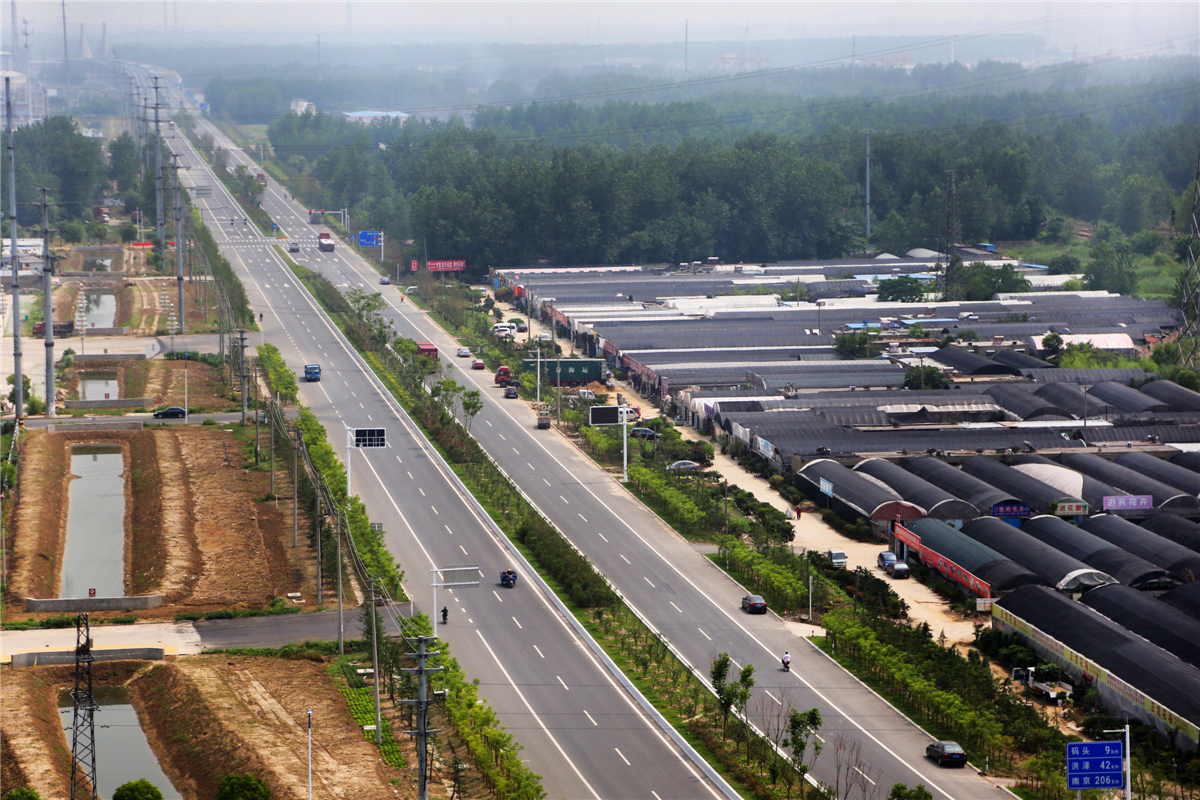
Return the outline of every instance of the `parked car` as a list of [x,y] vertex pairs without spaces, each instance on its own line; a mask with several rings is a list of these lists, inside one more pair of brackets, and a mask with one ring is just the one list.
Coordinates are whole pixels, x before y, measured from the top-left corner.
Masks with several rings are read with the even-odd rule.
[[379,280],[380,285],[391,285],[391,280],[389,276],[384,276]]
[[677,472],[688,471],[698,469],[702,466],[699,463],[688,460],[680,460],[671,464],[666,468],[670,471]]
[[889,564],[896,562],[897,558],[896,554],[891,551],[882,551],[877,558],[877,564],[879,568],[886,571]]
[[652,441],[662,438],[660,434],[650,428],[640,427],[632,428],[629,432],[629,436],[634,438]]
[[288,253],[300,253],[300,244],[296,241],[291,241],[288,246]]
[[743,611],[752,614],[766,614],[768,609],[765,601],[763,597],[758,595],[748,595],[742,598],[741,605]]
[[522,322],[521,323],[517,323],[516,328],[517,332],[523,333],[528,331],[527,323]]
[[472,361],[471,368],[475,370],[482,370],[486,368],[485,362],[481,359],[476,359]]
[[905,579],[911,576],[911,570],[905,562],[898,560],[889,564],[885,567],[885,571],[895,579]]
[[934,760],[939,766],[954,765],[965,767],[967,763],[967,757],[964,750],[958,743],[951,741],[938,741],[928,745],[926,749],[926,756]]
[[187,413],[183,407],[170,407],[168,408],[162,409],[153,413],[153,418],[157,419],[176,418],[186,418]]
[[826,556],[830,562],[832,562],[835,567],[845,568],[848,562],[845,552],[840,549],[834,548],[827,551]]
[[457,357],[469,358],[473,356],[470,349],[466,347],[459,347],[456,352]]
[[547,342],[552,341],[552,336],[548,333],[543,333],[538,336],[539,341]]
[[519,398],[519,389],[515,386],[507,386],[504,391],[503,397],[506,399],[512,399]]

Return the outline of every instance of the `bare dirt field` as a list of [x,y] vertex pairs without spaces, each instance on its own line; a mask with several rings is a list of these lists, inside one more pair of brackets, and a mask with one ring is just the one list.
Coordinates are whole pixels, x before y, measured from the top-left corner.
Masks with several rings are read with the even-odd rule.
[[[162,303],[163,295],[178,314],[178,288],[175,278],[136,278],[128,282],[120,295],[117,325],[128,326],[132,335],[149,335],[160,334],[168,328],[169,316]],[[217,302],[215,292],[206,289],[206,284],[202,281],[192,282],[185,277],[184,302],[185,327],[187,333],[211,332],[217,329]]]
[[[366,741],[322,662],[221,655],[189,657],[172,662],[112,662],[95,664],[96,685],[126,685],[149,744],[177,790],[188,800],[206,800],[213,797],[222,778],[228,773],[250,773],[266,781],[276,798],[291,800],[307,796],[307,709],[313,710],[313,784],[315,797],[387,800],[416,796],[408,772],[384,766],[374,745]],[[6,759],[4,791],[26,784],[46,797],[69,797],[70,756],[57,703],[57,690],[70,684],[71,667],[38,667],[6,671],[0,695],[6,710],[1,732]]]
[[[208,611],[226,608],[260,608],[290,592],[300,592],[311,605],[315,591],[316,561],[306,535],[292,548],[292,498],[265,499],[270,490],[269,472],[245,469],[243,444],[230,432],[211,426],[167,426],[136,431],[49,433],[37,430],[28,434],[22,458],[22,477],[24,490],[5,530],[10,556],[7,601],[19,609],[26,597],[57,597],[61,580],[61,561],[66,535],[71,446],[80,442],[120,443],[125,455],[126,503],[125,591],[129,595],[160,593],[165,597],[162,609],[138,612],[139,619],[169,618],[182,611]],[[290,484],[282,469],[277,469],[277,488],[281,495]],[[307,520],[300,519],[300,530],[307,531]]]
[[98,361],[78,362],[67,370],[62,384],[68,398],[77,399],[79,395],[79,379],[81,374],[87,372],[117,373],[120,397],[148,399],[147,408],[172,405],[184,406],[185,400],[185,371],[187,405],[196,413],[222,411],[238,406],[222,376],[222,371],[215,367],[193,361],[185,362],[158,358],[144,361]]

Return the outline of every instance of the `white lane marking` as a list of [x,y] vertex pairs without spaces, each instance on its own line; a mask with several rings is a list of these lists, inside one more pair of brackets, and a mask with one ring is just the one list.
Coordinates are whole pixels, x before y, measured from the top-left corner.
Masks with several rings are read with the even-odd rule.
[[511,617],[516,624],[518,628],[523,629],[523,627],[520,623],[515,616]]
[[569,688],[565,683],[561,677],[556,675],[556,677],[560,683],[563,687],[565,689],[569,692]]
[[579,516],[585,523],[588,522],[587,518],[582,515],[582,513],[578,513]]
[[468,555],[468,553],[465,548],[461,544],[460,546],[460,551],[461,549],[464,554],[464,555]]
[[410,478],[410,479],[415,480],[411,472],[406,470],[407,473]]
[[623,554],[619,554],[619,555],[627,564],[631,564],[631,563]]
[[651,793],[655,799],[656,800],[662,800],[660,796],[655,792],[651,789]]
[[680,613],[683,613],[681,609],[675,604],[671,601],[668,602]]
[[515,454],[520,455],[519,451],[514,447],[512,448]]
[[598,534],[607,544],[609,540],[601,533],[597,532],[597,536]]
[[477,634],[495,661],[498,667],[522,701],[532,716],[553,743],[564,759],[570,766],[580,780],[596,800],[601,800],[600,796],[583,776],[579,769],[566,753],[562,746],[549,730],[542,719],[534,710],[521,690],[511,677],[501,661],[494,652],[483,636],[482,632],[477,630]]
[[531,471],[535,470],[535,469],[532,464],[531,464],[527,462],[527,466]]
[[867,774],[858,768],[852,766],[851,768],[853,769],[861,775],[872,785],[877,785],[875,781],[870,778]]
[[400,457],[398,456],[396,456],[397,460],[399,463],[403,463]]
[[373,422],[373,419],[371,415],[369,413],[368,416],[368,420]]
[[548,486],[551,486],[550,482],[545,478],[543,478],[544,483]]
[[503,434],[497,434],[499,435],[501,439],[506,441],[506,436],[505,438]]
[[594,718],[590,715],[586,709],[582,711],[592,723],[594,726],[598,726],[598,724]]
[[564,503],[569,504],[569,501],[562,495],[560,495],[560,499],[562,499]]
[[418,487],[418,490],[424,498],[425,494],[425,493],[421,487]]
[[490,421],[485,419],[486,425],[487,423],[489,427],[494,427]]
[[710,641],[712,641],[712,637],[711,637],[702,629],[698,628],[699,632],[703,635]]
[[444,525],[445,528],[450,535],[453,535],[453,531],[450,529],[448,525]]
[[436,515],[440,515],[436,508],[436,507],[431,505],[431,507]]
[[613,748],[616,752],[626,764],[628,766],[632,766],[628,759],[624,756],[618,748]]
[[364,409],[365,411],[365,407],[361,401],[360,404],[360,408]]
[[498,601],[502,603],[503,601],[502,599],[496,591],[497,590],[493,590],[493,593]]
[[652,588],[656,588],[655,586],[647,577],[643,576],[643,578],[651,587]]
[[538,654],[541,658],[545,659],[544,655],[537,646],[538,645],[533,645],[533,647]]
[[782,705],[781,701],[772,694],[769,690],[765,690],[765,693],[774,701],[779,705]]

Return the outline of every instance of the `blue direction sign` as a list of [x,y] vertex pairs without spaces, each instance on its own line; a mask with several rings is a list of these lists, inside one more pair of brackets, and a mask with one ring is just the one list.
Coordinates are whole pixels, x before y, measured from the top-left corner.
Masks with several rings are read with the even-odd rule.
[[1067,745],[1067,781],[1069,790],[1080,790],[1104,788],[1110,790],[1124,787],[1123,741],[1075,742]]
[[379,231],[359,231],[358,236],[358,245],[362,247],[376,247],[380,246],[381,234]]
[[999,503],[993,505],[991,509],[991,516],[1005,518],[1005,517],[1026,518],[1032,516],[1032,510],[1030,504],[1017,504]]
[[821,478],[819,484],[820,492],[830,497],[833,497],[833,484],[829,481],[827,479]]

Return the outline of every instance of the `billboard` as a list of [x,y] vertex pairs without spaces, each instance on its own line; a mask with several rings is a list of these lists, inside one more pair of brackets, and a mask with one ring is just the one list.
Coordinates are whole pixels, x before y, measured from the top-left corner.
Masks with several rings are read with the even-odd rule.
[[435,260],[433,261],[427,261],[427,269],[430,271],[451,271],[466,270],[465,260]]

